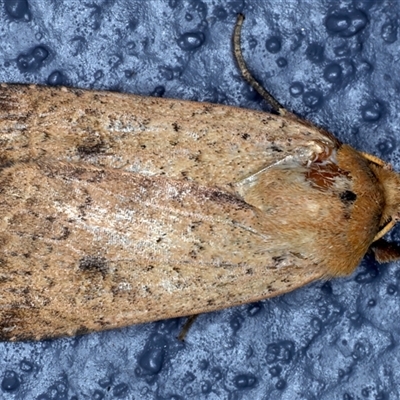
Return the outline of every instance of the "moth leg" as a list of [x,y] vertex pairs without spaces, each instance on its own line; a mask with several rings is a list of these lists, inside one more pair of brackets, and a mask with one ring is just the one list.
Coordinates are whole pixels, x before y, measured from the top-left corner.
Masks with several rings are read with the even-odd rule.
[[380,263],[387,263],[393,261],[400,260],[400,246],[394,243],[390,243],[382,239],[380,239],[371,245],[370,249],[374,254],[376,260]]
[[234,56],[243,77],[263,98],[266,102],[270,104],[274,112],[280,115],[284,116],[287,111],[275,98],[260,85],[252,75],[249,70],[243,57],[241,46],[241,31],[244,19],[245,18],[243,14],[238,14],[236,24],[234,30],[233,40],[233,44]]
[[199,315],[200,314],[196,314],[194,315],[188,316],[186,321],[181,330],[178,336],[178,340],[183,341],[184,341],[187,334],[191,327],[194,323]]
[[396,219],[392,219],[376,234],[373,240],[373,242],[375,242],[382,238],[387,233],[395,226],[398,221]]
[[390,170],[392,169],[391,165],[382,160],[378,157],[368,153],[364,152],[360,152],[360,153],[364,158],[373,163],[383,168],[390,169]]

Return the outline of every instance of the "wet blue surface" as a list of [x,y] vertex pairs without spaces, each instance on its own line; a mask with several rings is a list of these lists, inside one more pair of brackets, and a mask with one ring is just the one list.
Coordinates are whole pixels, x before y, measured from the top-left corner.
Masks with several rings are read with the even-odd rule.
[[[232,57],[231,36],[237,12],[246,13],[243,37],[245,57],[253,74],[288,108],[326,128],[357,148],[377,155],[399,167],[400,74],[398,26],[399,2],[366,0],[340,1],[265,1],[253,0],[201,1],[177,0],[51,1],[5,0],[0,6],[0,81],[67,85],[228,104],[265,110],[269,109],[241,78]],[[319,282],[276,299],[200,316],[190,331],[185,343],[175,340],[184,320],[171,320],[79,337],[34,343],[0,343],[0,399],[261,399],[292,400],[371,399],[378,400],[399,399],[400,365],[400,281],[399,264],[379,266],[368,256],[350,278]],[[392,235],[392,240],[400,240],[398,228]]]

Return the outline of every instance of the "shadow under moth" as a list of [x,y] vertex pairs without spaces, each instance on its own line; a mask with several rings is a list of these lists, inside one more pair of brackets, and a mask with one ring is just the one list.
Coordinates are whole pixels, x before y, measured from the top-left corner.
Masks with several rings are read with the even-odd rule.
[[[0,315],[0,339],[5,340],[30,340],[78,334],[168,318],[197,314],[280,295],[320,278],[329,278],[351,274],[368,250],[373,250],[378,261],[395,260],[400,253],[396,246],[380,239],[399,220],[400,178],[385,162],[342,143],[331,134],[286,111],[264,92],[276,112],[272,114],[220,105],[74,89],[2,84],[0,88]],[[245,78],[251,80],[240,52],[240,28],[243,20],[240,15],[235,31],[234,41],[237,60]],[[252,81],[258,91],[264,90]]]

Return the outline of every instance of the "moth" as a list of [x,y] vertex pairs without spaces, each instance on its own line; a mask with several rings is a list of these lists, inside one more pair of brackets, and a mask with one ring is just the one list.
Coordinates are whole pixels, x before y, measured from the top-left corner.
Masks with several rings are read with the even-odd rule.
[[387,163],[342,143],[331,134],[286,111],[251,79],[240,51],[240,34],[243,18],[239,16],[234,37],[235,51],[242,73],[271,103],[276,113],[267,113],[226,106],[115,93],[74,89],[2,84],[0,90],[0,339],[5,340],[35,340],[97,331],[167,318],[192,315],[268,298],[293,290],[317,279],[349,275],[368,251],[374,251],[378,261],[390,261],[399,258],[399,248],[380,239],[399,220],[400,178]]

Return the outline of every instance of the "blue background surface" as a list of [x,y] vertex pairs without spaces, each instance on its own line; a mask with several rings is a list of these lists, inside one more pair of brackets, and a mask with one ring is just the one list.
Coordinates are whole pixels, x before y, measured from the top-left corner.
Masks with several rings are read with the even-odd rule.
[[[67,85],[76,87],[115,90],[140,94],[213,102],[263,110],[269,109],[241,78],[232,57],[231,38],[237,12],[246,13],[243,35],[244,54],[252,72],[284,105],[317,124],[327,128],[341,139],[361,150],[373,153],[399,168],[400,102],[399,2],[386,0],[297,1],[223,0],[96,0],[85,2],[74,0],[5,0],[0,3],[0,81]],[[169,320],[79,337],[34,343],[0,343],[0,399],[78,400],[83,399],[206,399],[341,400],[362,399],[385,400],[400,399],[400,271],[398,263],[380,266],[368,255],[351,277],[313,284],[279,298],[200,316],[190,331],[185,343],[175,340],[184,320]],[[395,229],[390,239],[400,241],[399,229]]]

